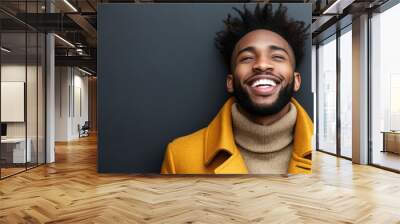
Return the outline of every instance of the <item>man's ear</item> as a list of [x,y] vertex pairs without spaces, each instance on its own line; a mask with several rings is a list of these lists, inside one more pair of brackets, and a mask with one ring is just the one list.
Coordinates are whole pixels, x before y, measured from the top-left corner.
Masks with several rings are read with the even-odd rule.
[[296,72],[294,72],[294,91],[296,92],[300,89],[301,83],[301,77],[300,73]]
[[228,93],[232,94],[234,91],[233,76],[232,74],[228,74],[226,80],[226,85]]

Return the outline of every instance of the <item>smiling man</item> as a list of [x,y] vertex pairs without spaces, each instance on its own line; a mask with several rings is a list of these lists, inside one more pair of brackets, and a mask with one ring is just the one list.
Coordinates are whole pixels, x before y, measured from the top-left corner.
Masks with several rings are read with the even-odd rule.
[[242,11],[235,9],[241,17],[232,18],[230,14],[224,22],[226,26],[224,30],[217,33],[216,43],[225,60],[230,72],[227,76],[226,87],[231,96],[214,119],[207,127],[187,136],[181,137],[171,142],[168,146],[160,173],[169,174],[241,174],[245,173],[256,174],[306,174],[311,173],[312,155],[311,139],[314,125],[303,107],[291,96],[301,88],[301,77],[296,68],[302,60],[304,43],[308,35],[307,28],[303,22],[293,21],[286,16],[287,9],[281,5],[275,12],[269,3],[262,7],[258,4],[253,13],[245,7]]

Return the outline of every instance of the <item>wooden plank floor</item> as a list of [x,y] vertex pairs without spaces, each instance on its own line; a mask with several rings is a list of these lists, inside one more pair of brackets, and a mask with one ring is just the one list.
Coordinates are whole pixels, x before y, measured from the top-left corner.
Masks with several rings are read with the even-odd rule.
[[314,175],[299,175],[287,177],[262,175],[246,176],[221,176],[217,177],[205,176],[178,177],[101,174],[96,173],[96,138],[90,137],[79,141],[56,145],[56,163],[40,167],[0,181],[0,223],[308,223],[400,223],[400,175],[368,166],[352,165],[351,162],[318,152],[314,153]]

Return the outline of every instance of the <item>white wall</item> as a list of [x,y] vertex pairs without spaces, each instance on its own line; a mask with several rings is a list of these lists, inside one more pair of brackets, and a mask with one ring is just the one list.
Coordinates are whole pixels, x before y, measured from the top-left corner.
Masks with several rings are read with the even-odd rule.
[[[75,70],[74,81],[73,85],[74,87],[73,97],[74,101],[74,106],[72,116],[73,114],[72,125],[72,133],[71,133],[74,138],[77,138],[79,134],[78,131],[78,124],[82,125],[86,122],[84,121],[88,121],[88,104],[89,106],[88,99],[88,77],[86,76],[81,76],[84,74],[80,72],[81,71]],[[78,75],[76,72],[78,71]]]
[[55,102],[55,121],[56,125],[55,138],[56,141],[67,141],[79,138],[78,128],[78,124],[83,125],[88,119],[88,77],[77,69],[72,67],[56,67]]
[[68,96],[70,80],[69,69],[66,67],[56,67],[55,70],[55,141],[68,141],[68,132],[69,128],[67,120],[69,116],[69,110],[68,112],[69,104],[69,96]]

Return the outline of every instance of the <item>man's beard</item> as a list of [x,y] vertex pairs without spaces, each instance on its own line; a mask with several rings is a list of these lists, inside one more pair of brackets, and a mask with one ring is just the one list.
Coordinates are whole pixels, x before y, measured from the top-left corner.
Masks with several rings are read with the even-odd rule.
[[234,91],[233,95],[235,96],[237,102],[247,113],[258,116],[266,116],[275,114],[281,111],[290,101],[294,93],[294,75],[292,81],[286,86],[280,90],[278,94],[278,98],[272,104],[263,106],[255,103],[250,99],[249,93],[244,90],[239,81],[233,79],[234,85]]

